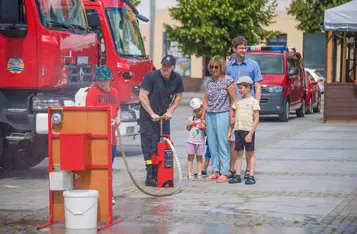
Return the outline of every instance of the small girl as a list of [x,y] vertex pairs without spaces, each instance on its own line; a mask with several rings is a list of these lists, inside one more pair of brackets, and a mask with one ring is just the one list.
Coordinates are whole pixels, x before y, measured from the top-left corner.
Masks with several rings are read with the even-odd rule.
[[189,134],[187,142],[187,149],[188,157],[187,162],[188,180],[192,181],[196,180],[192,173],[193,163],[194,158],[196,154],[197,166],[197,173],[198,171],[197,179],[203,181],[204,179],[202,176],[202,165],[203,161],[202,158],[205,151],[205,139],[206,135],[205,130],[202,126],[201,121],[202,114],[203,104],[201,100],[197,98],[193,98],[190,102],[190,105],[194,112],[194,116],[189,118],[189,122],[186,127],[187,131],[189,131]]

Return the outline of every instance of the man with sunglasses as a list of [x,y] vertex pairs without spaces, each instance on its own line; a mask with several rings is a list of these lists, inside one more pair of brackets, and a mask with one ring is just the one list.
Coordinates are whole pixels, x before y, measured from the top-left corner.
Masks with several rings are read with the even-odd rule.
[[141,83],[139,97],[141,105],[140,112],[140,126],[141,146],[146,166],[147,174],[145,184],[148,186],[157,187],[157,166],[151,163],[151,156],[156,154],[156,146],[160,139],[160,117],[164,117],[162,134],[170,134],[170,125],[169,121],[172,117],[172,115],[180,103],[182,98],[182,94],[184,91],[183,81],[180,75],[174,71],[176,63],[175,58],[171,55],[167,55],[161,60],[161,69],[150,72],[146,75]]
[[[234,53],[232,55],[227,63],[227,75],[231,76],[236,84],[240,77],[246,76],[251,78],[253,82],[253,86],[251,89],[251,96],[254,97],[260,104],[261,94],[261,86],[260,82],[263,80],[260,69],[259,64],[255,61],[251,59],[245,57],[247,49],[247,41],[243,36],[238,36],[232,40],[231,46]],[[234,158],[236,158],[236,153],[234,149],[234,133],[231,139],[231,161],[230,166],[231,168],[229,177],[232,178],[236,172],[232,169],[236,167],[235,166]],[[250,163],[247,159],[247,165],[245,175],[244,177],[245,179],[249,177],[250,169]],[[237,98],[242,98],[238,91],[238,88],[236,87]],[[231,118],[231,124],[234,123],[234,118]],[[256,153],[254,153],[254,157],[256,157]]]

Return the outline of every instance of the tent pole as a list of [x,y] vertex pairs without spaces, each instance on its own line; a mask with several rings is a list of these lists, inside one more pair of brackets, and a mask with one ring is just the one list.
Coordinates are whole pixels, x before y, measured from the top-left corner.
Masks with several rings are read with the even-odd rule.
[[341,62],[342,67],[341,68],[342,72],[341,77],[341,83],[345,83],[346,81],[346,63],[347,45],[346,38],[347,34],[345,31],[343,34],[341,46]]
[[326,78],[326,82],[328,83],[332,83],[332,46],[333,42],[332,37],[333,33],[332,31],[328,31],[325,33],[326,37],[326,38],[325,56],[326,56],[325,62]]

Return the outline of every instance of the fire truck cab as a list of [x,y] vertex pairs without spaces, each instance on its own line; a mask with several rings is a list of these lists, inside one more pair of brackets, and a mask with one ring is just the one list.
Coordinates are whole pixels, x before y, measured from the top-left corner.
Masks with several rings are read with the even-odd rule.
[[288,122],[290,112],[295,111],[297,117],[304,117],[305,113],[306,101],[303,60],[301,54],[297,52],[294,48],[289,48],[285,46],[248,46],[246,57],[256,61],[259,64],[263,80],[260,82],[262,86],[262,92],[260,104],[261,108],[260,115],[278,115],[281,122]]
[[[121,106],[121,119],[120,132],[122,136],[131,136],[135,137],[139,132],[140,128],[138,122],[140,105],[138,97],[140,83],[145,75],[149,72],[155,69],[152,62],[145,53],[145,49],[138,24],[138,19],[145,21],[149,21],[145,17],[140,15],[134,6],[127,0],[84,0],[85,9],[91,31],[96,33],[101,46],[101,52],[102,56],[101,60],[102,64],[111,68],[113,74],[114,80],[111,85],[119,90]],[[76,105],[85,105],[85,98],[88,89],[86,88],[79,91],[76,96]]]
[[35,166],[47,156],[47,130],[43,130],[42,126],[47,124],[47,110],[49,106],[63,106],[74,105],[74,96],[80,88],[90,86],[96,65],[100,63],[99,48],[96,34],[90,32],[82,0],[2,0],[0,4],[0,133],[0,167],[9,168],[27,168]]

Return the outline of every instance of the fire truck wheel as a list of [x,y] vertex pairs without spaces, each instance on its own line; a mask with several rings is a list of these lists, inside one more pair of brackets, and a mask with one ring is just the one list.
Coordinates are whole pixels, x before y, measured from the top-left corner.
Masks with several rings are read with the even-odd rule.
[[306,116],[305,115],[306,102],[305,99],[302,99],[302,103],[301,108],[297,109],[296,111],[296,115],[298,118]]
[[35,136],[32,141],[27,140],[23,140],[16,144],[10,144],[6,143],[7,145],[4,151],[3,157],[0,158],[0,166],[7,169],[27,169],[35,166],[42,162],[44,158],[46,158],[48,153],[47,149],[48,147],[47,136],[43,137]]
[[0,167],[4,168],[5,169],[14,169],[14,165],[15,160],[14,155],[16,154],[16,150],[17,148],[15,144],[10,144],[6,141],[3,141],[3,150],[2,154],[0,158]]
[[6,148],[4,139],[5,140],[3,132],[3,131],[0,127],[0,167],[4,167],[5,169],[5,164],[6,164],[5,162],[7,161],[5,157],[5,151],[4,149]]
[[32,141],[24,141],[20,143],[16,156],[16,162],[15,167],[18,168],[30,168],[35,166],[42,162],[44,158],[48,157],[48,146],[47,135],[43,136],[35,136]]

